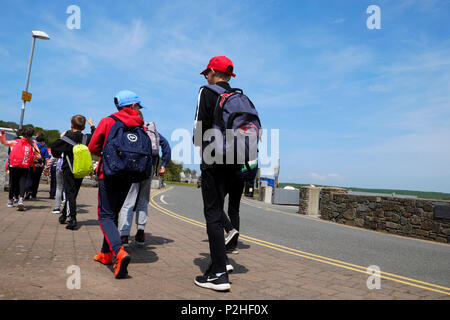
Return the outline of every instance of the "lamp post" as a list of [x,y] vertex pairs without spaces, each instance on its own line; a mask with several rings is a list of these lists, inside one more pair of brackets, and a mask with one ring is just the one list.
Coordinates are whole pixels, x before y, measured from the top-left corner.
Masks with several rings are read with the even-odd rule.
[[30,57],[27,74],[25,89],[23,93],[22,94],[22,102],[21,115],[20,120],[19,129],[22,129],[26,101],[31,101],[31,95],[28,91],[30,75],[31,71],[32,62],[34,51],[36,39],[38,39],[49,40],[50,38],[45,32],[41,31],[32,31],[32,37],[33,37],[31,50]]

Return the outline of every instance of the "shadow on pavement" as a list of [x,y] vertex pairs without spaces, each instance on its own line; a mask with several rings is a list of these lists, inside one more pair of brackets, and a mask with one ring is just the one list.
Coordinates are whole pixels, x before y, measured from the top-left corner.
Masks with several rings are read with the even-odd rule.
[[151,250],[156,248],[154,247],[148,246],[147,244],[143,246],[137,246],[133,243],[130,243],[129,247],[124,249],[130,254],[131,258],[131,264],[149,263],[153,263],[159,260],[157,254]]
[[84,208],[88,208],[92,207],[92,205],[82,204],[77,204],[77,214],[83,214],[91,212],[88,210],[90,209],[86,209]]
[[156,245],[163,245],[165,244],[174,242],[174,240],[152,235],[150,233],[146,233],[146,246],[147,244]]
[[[203,256],[203,258],[195,258],[193,261],[194,264],[198,266],[201,272],[201,273],[205,273],[209,266],[211,262],[210,255],[209,253],[200,253],[200,256]],[[241,274],[246,273],[250,270],[243,265],[236,263],[234,259],[230,258],[230,255],[227,255],[228,257],[229,262],[234,268],[233,274]]]
[[132,257],[131,263],[154,263],[159,259],[156,253],[152,250],[157,248],[155,246],[174,242],[174,240],[165,238],[164,237],[154,236],[149,233],[146,233],[146,240],[144,245],[140,245],[136,244],[133,237],[131,237],[129,247],[125,249]]
[[[113,264],[109,265],[105,265],[105,267],[106,267],[110,270],[113,275],[114,273]],[[128,279],[132,279],[133,277],[128,274],[123,278],[118,280]],[[133,258],[130,263],[130,266],[133,262]],[[128,265],[128,269],[129,271],[129,267]]]
[[238,243],[237,248],[240,249],[245,249],[243,250],[251,248],[251,246],[247,244],[242,243],[244,242],[238,241]]
[[39,210],[47,208],[49,208],[49,206],[48,205],[42,206],[44,205],[33,205],[29,203],[26,202],[24,203],[25,207],[25,211],[34,210]]
[[83,204],[77,204],[77,208],[93,207],[91,206],[93,205]]
[[[237,248],[240,249],[245,249],[243,250],[251,248],[251,246],[243,243],[242,241],[238,241],[238,243]],[[208,239],[206,239],[204,240],[201,241],[207,243],[209,242]]]
[[[98,226],[98,224],[99,224],[97,219],[81,220],[77,219],[77,225],[78,223],[77,229],[81,228],[81,226]],[[79,213],[81,212],[77,212],[77,214]]]

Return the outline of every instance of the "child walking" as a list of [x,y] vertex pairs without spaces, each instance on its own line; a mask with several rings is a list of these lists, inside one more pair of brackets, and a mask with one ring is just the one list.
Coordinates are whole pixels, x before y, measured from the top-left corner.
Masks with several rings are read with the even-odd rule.
[[[124,144],[133,145],[137,148],[145,146],[146,153],[151,154],[151,143],[143,128],[144,122],[138,115],[138,110],[144,107],[140,99],[135,93],[128,90],[119,92],[113,99],[118,111],[110,116],[104,118],[100,121],[89,145],[89,149],[93,155],[101,156],[97,170],[99,180],[98,209],[99,224],[104,237],[102,249],[94,256],[94,260],[104,264],[110,264],[114,262],[114,276],[118,279],[126,277],[128,273],[127,267],[131,260],[131,256],[127,253],[122,245],[118,225],[119,214],[122,206],[133,182],[125,177],[130,171],[122,170],[114,171],[108,159],[108,155],[116,160],[115,155],[110,147],[113,145],[119,148]],[[145,171],[142,175],[142,181],[150,177],[151,171],[151,159],[145,161]],[[124,155],[125,169],[129,166],[128,157]]]
[[[151,177],[139,183],[133,183],[124,202],[120,214],[120,230],[122,245],[127,248],[129,244],[129,239],[134,212],[136,213],[136,218],[137,232],[134,239],[137,245],[141,246],[145,244],[145,234],[144,232],[148,217],[148,206],[151,189],[151,183],[154,173],[157,169],[157,161],[153,161],[152,172]],[[165,174],[165,168],[171,159],[171,149],[167,140],[157,131],[151,132],[149,128],[150,123],[146,122],[146,131],[152,141],[152,149],[155,145],[157,155],[152,158],[159,157],[159,149],[161,146],[162,154],[162,160],[159,172],[160,177]],[[140,117],[144,120],[142,113],[138,111]],[[152,140],[152,134],[156,136]]]
[[28,168],[33,166],[34,160],[39,157],[40,152],[36,145],[32,140],[34,132],[34,128],[26,127],[28,128],[21,129],[19,133],[19,139],[7,141],[5,137],[5,131],[1,130],[0,141],[1,143],[10,147],[11,151],[9,159],[10,183],[9,197],[7,207],[13,207],[13,201],[14,195],[19,195],[18,207],[18,211],[25,211],[24,201],[26,182],[28,172]]
[[51,172],[51,179],[54,180],[54,185],[55,183],[54,190],[52,194],[55,195],[50,199],[55,199],[55,204],[52,213],[59,215],[61,213],[60,208],[61,210],[61,203],[63,199],[64,195],[63,190],[64,192],[64,181],[62,167],[64,155],[63,153],[61,158],[56,158],[52,156],[49,163],[50,168]]
[[54,142],[51,148],[54,158],[61,158],[63,153],[64,155],[62,169],[64,185],[64,189],[66,200],[63,210],[59,219],[60,224],[65,224],[68,216],[70,217],[69,221],[67,224],[66,229],[74,230],[77,226],[77,221],[76,217],[77,213],[76,202],[77,196],[81,186],[83,178],[76,178],[72,172],[73,165],[74,161],[73,144],[71,143],[88,145],[91,139],[91,134],[83,135],[82,131],[85,129],[86,118],[81,115],[76,115],[71,118],[71,130],[66,131],[62,137]]

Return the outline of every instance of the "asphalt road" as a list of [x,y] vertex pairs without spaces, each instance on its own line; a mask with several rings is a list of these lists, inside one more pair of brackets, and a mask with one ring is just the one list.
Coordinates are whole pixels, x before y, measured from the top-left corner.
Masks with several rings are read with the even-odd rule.
[[[241,208],[240,212],[241,222],[240,232],[244,235],[323,257],[330,258],[360,266],[368,267],[374,265],[379,267],[381,271],[445,287],[450,287],[450,245],[396,236],[337,224],[306,217],[296,214],[296,207],[287,206],[267,205],[261,202],[244,198],[241,202]],[[157,204],[179,215],[204,223],[202,198],[200,189],[192,187],[176,186],[171,189],[153,198]],[[244,254],[246,244],[244,240],[240,245]]]

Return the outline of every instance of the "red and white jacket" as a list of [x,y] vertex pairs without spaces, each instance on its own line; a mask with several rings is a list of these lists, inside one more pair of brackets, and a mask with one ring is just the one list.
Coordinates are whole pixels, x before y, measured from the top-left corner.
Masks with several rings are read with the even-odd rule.
[[[101,120],[96,129],[92,137],[88,147],[91,153],[97,156],[101,157],[102,152],[106,142],[110,130],[116,121],[110,117],[106,117]],[[129,108],[125,108],[120,111],[112,114],[120,120],[127,126],[133,127],[134,126],[139,126],[144,127],[144,123],[143,119],[139,117],[138,112]],[[103,165],[100,166],[98,178],[103,180]],[[101,164],[101,158],[99,162]]]

